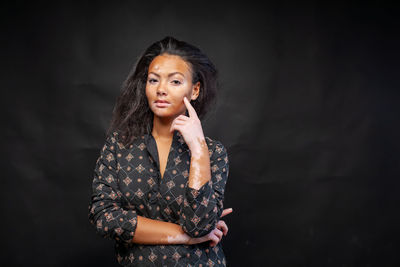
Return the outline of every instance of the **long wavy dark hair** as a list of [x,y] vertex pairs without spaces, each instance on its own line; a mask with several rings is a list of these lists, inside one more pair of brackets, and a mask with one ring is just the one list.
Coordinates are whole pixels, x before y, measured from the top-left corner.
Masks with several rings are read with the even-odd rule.
[[136,138],[144,134],[150,134],[153,126],[153,113],[149,106],[145,91],[149,66],[153,59],[158,56],[163,54],[176,55],[181,57],[185,62],[189,63],[193,84],[200,82],[200,91],[198,97],[190,102],[200,119],[204,118],[210,104],[214,102],[216,97],[216,93],[219,86],[217,69],[208,57],[198,48],[186,42],[178,40],[170,36],[168,36],[154,43],[147,48],[137,61],[135,65],[131,70],[122,85],[122,90],[115,103],[111,122],[106,134],[110,134],[116,131],[122,138],[121,142],[125,146],[130,145]]

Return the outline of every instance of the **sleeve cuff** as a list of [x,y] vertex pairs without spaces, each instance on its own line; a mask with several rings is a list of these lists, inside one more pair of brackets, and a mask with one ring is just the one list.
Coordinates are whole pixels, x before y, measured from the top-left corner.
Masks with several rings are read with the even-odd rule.
[[187,201],[190,203],[194,201],[199,202],[201,202],[204,196],[205,197],[208,199],[212,191],[211,180],[208,181],[198,189],[196,189],[189,187],[186,193]]

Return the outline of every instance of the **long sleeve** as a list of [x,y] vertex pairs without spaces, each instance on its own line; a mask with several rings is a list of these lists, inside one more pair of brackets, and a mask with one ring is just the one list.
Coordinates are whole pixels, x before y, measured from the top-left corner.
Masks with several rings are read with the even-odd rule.
[[105,143],[96,162],[94,173],[94,178],[92,184],[92,194],[89,206],[89,212],[88,217],[91,224],[95,226],[96,232],[105,238],[113,239],[120,242],[130,242],[133,238],[137,224],[137,216],[136,211],[133,207],[129,209],[122,208],[122,200],[123,196],[119,189],[118,182],[118,175],[119,165],[117,162],[117,147],[116,137],[117,133],[114,132],[112,135],[107,136]]
[[199,237],[204,236],[211,232],[215,227],[223,211],[223,205],[224,193],[229,171],[228,156],[225,147],[218,141],[214,141],[215,145],[215,148],[210,158],[211,179],[200,188],[198,190],[193,188],[188,187],[184,197],[184,201],[180,213],[180,224],[185,232],[192,237]]

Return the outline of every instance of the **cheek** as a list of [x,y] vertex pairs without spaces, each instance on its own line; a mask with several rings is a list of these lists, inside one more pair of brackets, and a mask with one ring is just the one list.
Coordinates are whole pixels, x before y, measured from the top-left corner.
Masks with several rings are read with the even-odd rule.
[[190,88],[186,87],[182,87],[177,90],[171,90],[170,93],[171,91],[170,95],[174,95],[172,96],[176,99],[178,99],[183,102],[183,98],[186,96],[189,100],[190,96],[190,92],[191,94]]
[[145,92],[147,98],[148,98],[152,96],[152,93],[151,88],[150,88],[147,86],[146,85]]
[[185,92],[177,92],[173,94],[175,95],[170,95],[172,101],[172,98],[174,103],[175,103],[175,107],[180,109],[185,108],[184,100],[184,96],[187,96],[187,93]]

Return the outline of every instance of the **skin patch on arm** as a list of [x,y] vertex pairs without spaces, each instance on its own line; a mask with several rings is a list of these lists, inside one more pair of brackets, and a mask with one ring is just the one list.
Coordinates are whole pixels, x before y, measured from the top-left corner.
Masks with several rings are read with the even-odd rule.
[[209,154],[208,151],[208,147],[204,138],[198,138],[197,140],[200,145],[198,150],[191,152],[192,157],[191,158],[190,170],[189,179],[189,187],[193,188],[198,190],[203,185],[211,179],[210,164]]
[[184,234],[177,234],[179,235],[172,236],[168,235],[167,238],[167,242],[170,244],[185,244],[189,241],[190,237],[188,235]]

